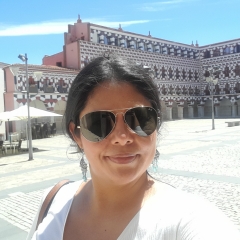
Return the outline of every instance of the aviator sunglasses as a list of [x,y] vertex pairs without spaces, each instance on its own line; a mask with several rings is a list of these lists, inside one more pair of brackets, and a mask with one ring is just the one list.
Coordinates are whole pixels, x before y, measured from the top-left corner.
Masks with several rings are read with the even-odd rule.
[[101,141],[107,137],[111,133],[115,127],[116,123],[116,118],[119,113],[123,114],[124,121],[130,129],[138,135],[143,137],[151,135],[158,127],[158,118],[156,110],[152,107],[140,106],[141,107],[136,107],[128,109],[120,109],[123,110],[127,110],[124,112],[119,112],[115,114],[112,111],[106,110],[97,111],[88,113],[80,119],[80,126],[76,127],[81,129],[80,130],[83,136],[88,140],[92,142],[97,142]]

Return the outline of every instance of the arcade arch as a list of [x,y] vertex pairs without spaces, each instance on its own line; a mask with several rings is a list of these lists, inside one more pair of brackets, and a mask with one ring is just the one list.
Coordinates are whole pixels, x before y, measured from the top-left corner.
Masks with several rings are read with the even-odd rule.
[[173,100],[172,109],[172,118],[173,120],[178,119],[178,106],[176,102],[174,101]]
[[[61,100],[57,102],[56,101],[54,108],[54,112],[58,114],[64,115],[66,107],[66,102],[62,100]],[[56,128],[58,132],[62,132],[64,129],[64,124],[62,124],[63,117],[62,116],[60,117],[54,117],[54,119],[56,123]]]
[[236,100],[237,108],[237,116],[240,116],[240,98],[237,102]]
[[219,116],[228,117],[232,116],[232,104],[230,100],[225,98],[226,99],[224,99],[220,102],[219,109]]
[[209,99],[205,102],[204,109],[204,117],[211,117],[212,115],[212,101],[213,100]]
[[30,102],[29,106],[32,107],[37,108],[42,110],[47,111],[47,110],[43,102],[39,100],[34,100]]
[[184,119],[189,118],[188,113],[188,106],[187,101],[184,101],[183,110],[183,117]]
[[167,117],[167,112],[166,105],[164,101],[160,100],[161,110],[161,116],[163,121],[168,120]]

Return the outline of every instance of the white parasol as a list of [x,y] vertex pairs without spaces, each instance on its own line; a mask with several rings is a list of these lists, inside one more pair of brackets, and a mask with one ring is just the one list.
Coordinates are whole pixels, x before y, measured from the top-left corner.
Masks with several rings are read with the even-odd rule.
[[[36,118],[48,116],[54,116],[52,117],[62,116],[62,115],[47,111],[39,109],[33,107],[29,107],[30,115],[31,118]],[[12,116],[13,116],[22,120],[27,119],[28,117],[28,110],[27,105],[24,105],[12,111],[11,112]]]

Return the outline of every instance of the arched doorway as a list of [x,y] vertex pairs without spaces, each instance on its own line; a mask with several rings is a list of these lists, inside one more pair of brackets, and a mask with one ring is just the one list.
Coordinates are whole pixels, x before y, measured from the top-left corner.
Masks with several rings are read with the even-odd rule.
[[240,116],[240,98],[237,102],[236,100],[237,108],[237,116]]
[[231,117],[232,115],[232,104],[230,100],[225,98],[226,99],[224,99],[220,102],[219,109],[219,116],[227,117]]
[[34,100],[32,101],[31,101],[29,105],[31,106],[29,107],[32,107],[40,109],[46,111],[47,110],[43,102],[39,100]]
[[178,119],[178,106],[176,102],[174,101],[172,105],[172,118],[173,120]]
[[194,118],[197,118],[198,116],[198,111],[197,102],[195,101],[194,100],[193,109]]
[[[57,102],[56,101],[54,108],[54,112],[58,114],[64,115],[66,107],[66,102],[61,100]],[[65,125],[63,123],[63,117],[54,117],[54,119],[56,123],[56,127],[57,131],[62,133],[62,131],[65,131]]]
[[204,117],[211,117],[212,115],[212,101],[213,100],[209,99],[205,102],[204,109]]
[[160,100],[161,110],[161,117],[163,121],[167,120],[167,114],[166,105],[164,101]]
[[188,118],[188,106],[187,101],[184,101],[183,110],[183,118],[186,119]]

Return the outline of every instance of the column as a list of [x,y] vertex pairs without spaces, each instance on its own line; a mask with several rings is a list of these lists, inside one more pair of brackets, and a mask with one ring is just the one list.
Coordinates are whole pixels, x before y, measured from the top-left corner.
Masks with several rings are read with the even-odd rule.
[[178,119],[183,119],[183,106],[178,106]]
[[188,106],[188,118],[193,118],[194,117],[193,106]]
[[204,117],[204,107],[202,106],[198,106],[198,117]]
[[237,115],[237,105],[233,104],[235,105],[232,105],[232,117],[236,117]]
[[166,107],[166,119],[168,120],[172,120],[172,107]]

